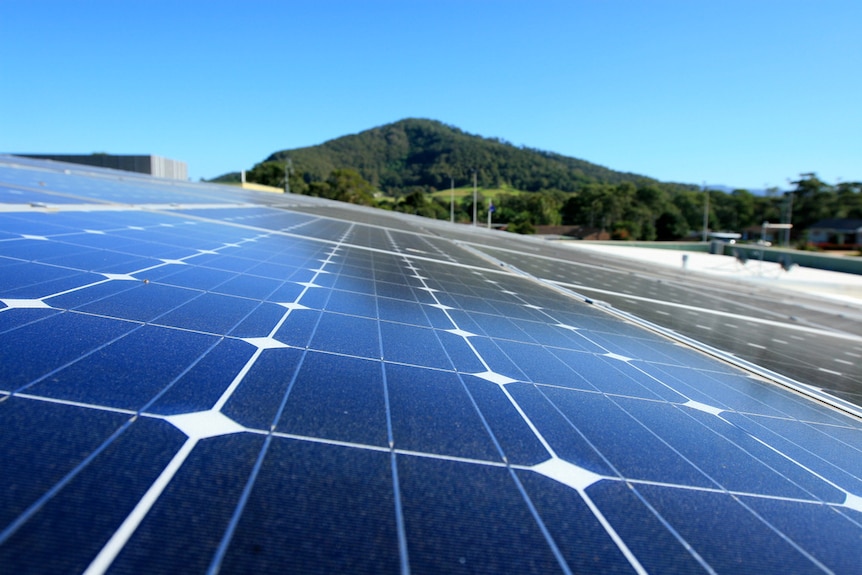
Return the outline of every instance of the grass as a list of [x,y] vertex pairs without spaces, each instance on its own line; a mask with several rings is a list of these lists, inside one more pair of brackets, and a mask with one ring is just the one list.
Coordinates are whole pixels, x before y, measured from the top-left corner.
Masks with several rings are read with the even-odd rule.
[[[478,188],[477,191],[483,198],[496,201],[498,196],[505,194],[512,195],[516,195],[529,193],[506,186],[499,188]],[[458,187],[454,189],[454,194],[457,199],[472,196],[473,190],[471,185],[466,187]],[[452,193],[450,189],[436,191],[432,193],[432,197],[448,201]]]

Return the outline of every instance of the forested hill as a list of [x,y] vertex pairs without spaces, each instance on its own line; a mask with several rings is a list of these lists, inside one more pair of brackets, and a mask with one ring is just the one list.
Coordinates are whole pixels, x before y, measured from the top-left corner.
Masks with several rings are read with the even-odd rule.
[[[842,182],[835,186],[820,181],[814,173],[802,173],[793,190],[779,196],[777,189],[758,197],[745,190],[715,191],[706,194],[695,185],[662,182],[640,175],[614,171],[595,164],[549,152],[517,147],[504,141],[472,135],[434,120],[408,119],[330,141],[320,145],[277,152],[245,173],[247,181],[284,188],[286,175],[292,192],[405,212],[434,218],[449,219],[453,206],[428,192],[449,189],[452,176],[456,187],[469,188],[475,169],[479,188],[490,195],[479,194],[473,207],[473,194],[464,195],[453,208],[456,221],[469,222],[477,210],[485,217],[493,195],[494,221],[510,230],[528,234],[539,225],[572,225],[600,231],[618,239],[667,240],[688,237],[693,230],[703,230],[705,208],[710,229],[743,231],[767,221],[779,222],[792,212],[793,229],[803,232],[817,220],[827,218],[862,218],[862,182]],[[224,183],[240,181],[239,172],[214,179]],[[287,175],[284,171],[289,164],[294,168]]]
[[289,157],[295,170],[306,182],[326,179],[335,169],[353,169],[375,187],[388,195],[399,196],[411,188],[446,189],[450,187],[450,176],[455,178],[455,186],[464,186],[472,182],[472,171],[476,169],[479,186],[489,188],[509,187],[526,191],[555,190],[574,192],[591,183],[615,184],[627,181],[642,185],[658,182],[644,176],[616,171],[581,160],[554,153],[514,146],[503,140],[472,135],[438,121],[423,119],[406,119],[355,134],[342,137],[314,146],[276,152],[264,161],[281,163]]

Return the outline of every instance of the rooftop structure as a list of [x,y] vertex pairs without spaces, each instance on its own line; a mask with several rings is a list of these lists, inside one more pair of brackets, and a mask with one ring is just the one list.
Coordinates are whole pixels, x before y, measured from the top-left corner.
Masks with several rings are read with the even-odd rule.
[[86,165],[98,167],[121,170],[151,175],[160,178],[180,180],[188,180],[188,168],[187,163],[154,155],[118,155],[97,153],[88,155],[64,154],[16,154],[25,157]]

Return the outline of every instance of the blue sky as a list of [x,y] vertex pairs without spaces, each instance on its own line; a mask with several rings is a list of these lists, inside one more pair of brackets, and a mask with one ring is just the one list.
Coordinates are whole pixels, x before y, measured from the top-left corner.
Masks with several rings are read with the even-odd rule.
[[328,0],[227,2],[216,0],[0,0],[0,152],[155,154],[188,162],[192,180],[251,167],[276,150],[312,145],[408,117],[433,118],[475,134],[502,138],[515,144],[562,153],[616,169],[672,181],[748,187],[787,186],[787,179],[812,170],[828,182],[862,179],[862,2],[855,0]]

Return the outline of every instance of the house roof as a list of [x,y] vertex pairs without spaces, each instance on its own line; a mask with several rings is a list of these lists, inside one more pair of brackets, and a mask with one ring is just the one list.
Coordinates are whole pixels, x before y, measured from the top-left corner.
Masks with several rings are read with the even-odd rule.
[[811,226],[811,229],[825,229],[847,231],[857,231],[862,229],[862,219],[840,218],[832,218],[820,220]]

